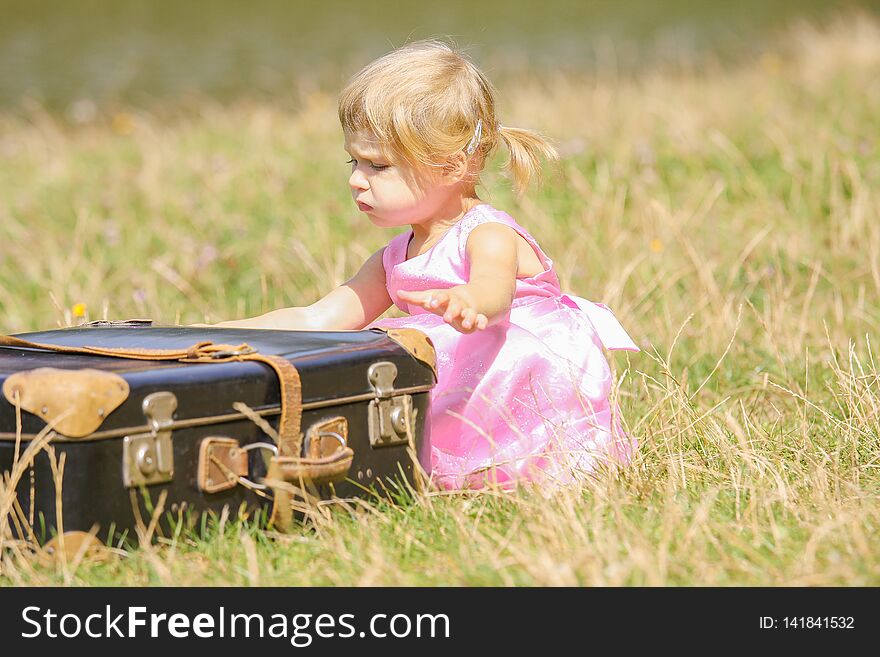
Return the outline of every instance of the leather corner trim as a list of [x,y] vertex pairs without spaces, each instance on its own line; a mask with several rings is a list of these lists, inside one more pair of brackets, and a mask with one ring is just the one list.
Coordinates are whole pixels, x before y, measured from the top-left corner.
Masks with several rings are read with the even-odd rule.
[[415,358],[426,365],[430,367],[436,380],[437,376],[436,355],[433,343],[425,333],[417,329],[409,328],[397,328],[393,329],[384,330],[387,336],[396,342]]
[[72,438],[86,437],[96,431],[107,417],[127,399],[130,391],[129,384],[119,374],[93,369],[68,370],[53,368],[38,368],[33,370],[18,372],[8,377],[3,385],[3,393],[8,402],[14,406],[17,392],[21,408],[38,417],[47,423],[54,422],[54,431]]

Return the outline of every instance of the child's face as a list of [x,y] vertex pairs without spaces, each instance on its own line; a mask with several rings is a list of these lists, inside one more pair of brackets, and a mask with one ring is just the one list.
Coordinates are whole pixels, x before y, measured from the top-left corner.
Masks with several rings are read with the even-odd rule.
[[352,158],[352,171],[349,181],[352,196],[361,211],[366,213],[374,224],[385,227],[419,224],[435,215],[449,202],[453,189],[428,171],[418,170],[401,161],[391,161],[381,150],[373,134],[367,130],[345,134],[345,149]]

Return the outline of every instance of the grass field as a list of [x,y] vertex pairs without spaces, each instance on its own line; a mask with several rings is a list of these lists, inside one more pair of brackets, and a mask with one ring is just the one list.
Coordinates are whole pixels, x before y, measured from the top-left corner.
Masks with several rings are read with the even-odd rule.
[[[329,505],[314,509],[302,529],[284,537],[231,521],[212,524],[206,537],[166,536],[132,551],[112,550],[107,561],[46,566],[28,555],[28,547],[1,536],[0,582],[7,584],[670,585],[879,585],[880,576],[880,375],[876,361],[880,330],[880,21],[858,14],[820,28],[794,24],[774,49],[734,67],[687,62],[623,76],[611,66],[585,74],[508,80],[499,85],[502,123],[540,129],[557,140],[564,159],[540,188],[517,200],[493,169],[486,177],[484,199],[510,212],[536,236],[555,262],[565,289],[609,305],[644,351],[610,355],[626,422],[642,444],[634,465],[622,474],[546,497],[535,491],[417,495],[398,504]],[[81,107],[68,116],[52,115],[33,103],[0,115],[0,316],[6,333],[80,323],[83,319],[145,317],[164,322],[216,321],[292,304],[307,305],[355,272],[365,257],[394,236],[374,227],[352,206],[333,94],[304,85],[282,102],[240,100],[224,106],[205,98],[150,109]]]

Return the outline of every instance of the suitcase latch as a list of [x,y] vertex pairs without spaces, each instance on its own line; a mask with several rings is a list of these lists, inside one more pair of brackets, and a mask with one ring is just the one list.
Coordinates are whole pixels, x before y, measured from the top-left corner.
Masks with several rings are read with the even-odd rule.
[[394,382],[397,375],[397,368],[393,363],[384,361],[372,364],[368,370],[368,380],[377,397],[370,402],[369,411],[369,434],[371,447],[380,447],[412,443],[413,439],[415,412],[413,408],[411,395],[407,394],[395,395]]
[[147,433],[125,436],[123,446],[123,480],[125,485],[130,488],[172,481],[173,473],[173,450],[171,425],[173,424],[173,415],[177,407],[177,399],[174,393],[163,391],[150,394],[144,398],[142,408],[151,431]]

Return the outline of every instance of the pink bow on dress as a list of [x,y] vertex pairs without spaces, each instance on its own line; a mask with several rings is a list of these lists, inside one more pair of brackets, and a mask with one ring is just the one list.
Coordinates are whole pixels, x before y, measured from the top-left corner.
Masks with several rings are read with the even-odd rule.
[[563,293],[563,300],[567,299],[575,304],[579,308],[584,311],[595,330],[604,347],[609,350],[618,350],[641,351],[621,325],[612,312],[606,305],[589,301],[581,297]]

